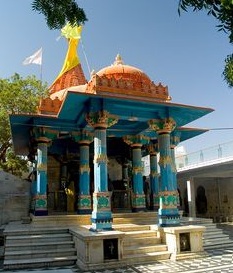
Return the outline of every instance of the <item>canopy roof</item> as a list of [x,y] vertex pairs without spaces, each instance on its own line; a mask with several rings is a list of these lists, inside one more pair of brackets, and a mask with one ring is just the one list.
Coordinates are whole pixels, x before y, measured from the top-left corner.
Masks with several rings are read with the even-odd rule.
[[104,93],[100,95],[76,92],[73,90],[67,92],[59,112],[56,116],[38,114],[36,115],[11,115],[10,120],[14,147],[17,154],[28,154],[30,146],[31,130],[34,127],[42,127],[51,129],[61,133],[69,135],[76,131],[83,129],[92,132],[94,129],[86,122],[86,114],[90,112],[96,112],[101,110],[105,110],[112,114],[117,116],[119,120],[115,125],[107,129],[107,137],[122,137],[126,135],[132,135],[143,134],[148,136],[152,139],[156,139],[156,133],[149,128],[148,121],[152,119],[162,119],[170,117],[174,119],[177,127],[181,134],[181,140],[183,141],[206,131],[205,129],[190,129],[179,128],[213,111],[211,108],[205,108],[179,104],[149,100],[145,99],[143,100],[135,98],[118,97]]

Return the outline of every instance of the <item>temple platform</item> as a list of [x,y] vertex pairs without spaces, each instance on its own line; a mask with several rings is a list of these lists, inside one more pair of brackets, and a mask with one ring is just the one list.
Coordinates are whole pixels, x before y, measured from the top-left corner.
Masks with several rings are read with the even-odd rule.
[[10,269],[37,268],[52,268],[58,266],[69,266],[76,265],[83,270],[88,270],[119,267],[129,265],[142,264],[154,261],[175,260],[195,258],[199,258],[207,255],[207,250],[221,247],[231,245],[233,241],[225,234],[209,219],[188,218],[182,217],[180,227],[160,228],[156,225],[157,215],[155,212],[141,212],[139,213],[121,213],[113,215],[113,230],[109,231],[95,232],[90,231],[90,215],[85,216],[77,215],[56,215],[40,217],[32,217],[30,222],[24,223],[22,221],[9,223],[4,229],[5,244],[4,261],[4,268],[8,270]]

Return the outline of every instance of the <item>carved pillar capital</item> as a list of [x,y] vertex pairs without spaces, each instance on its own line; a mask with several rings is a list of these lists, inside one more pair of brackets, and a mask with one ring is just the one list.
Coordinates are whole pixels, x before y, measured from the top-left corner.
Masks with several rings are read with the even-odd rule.
[[124,142],[132,147],[141,147],[143,145],[149,144],[150,140],[150,138],[142,135],[127,135],[123,137],[123,140]]
[[86,120],[90,126],[94,127],[95,128],[105,128],[105,129],[112,126],[118,122],[118,117],[115,115],[110,114],[109,112],[105,110],[100,110],[102,111],[95,112],[91,112],[87,114],[86,115]]
[[154,154],[154,156],[158,154],[159,152],[158,147],[158,143],[153,144],[155,143],[151,143],[146,146],[146,147],[150,155],[153,156]]
[[37,142],[44,143],[48,143],[52,140],[57,138],[58,132],[58,131],[42,127],[34,127],[31,133],[33,137],[34,137]]
[[173,131],[171,134],[170,138],[171,142],[171,148],[175,148],[180,142],[181,133],[176,131]]
[[93,140],[93,133],[89,132],[85,130],[82,130],[78,132],[72,132],[72,136],[76,142],[77,142],[82,145],[82,144],[85,145],[89,145]]
[[158,134],[165,133],[170,133],[174,130],[176,126],[176,121],[175,123],[174,119],[169,117],[170,118],[160,119],[153,119],[148,121],[149,127],[153,130],[157,132]]

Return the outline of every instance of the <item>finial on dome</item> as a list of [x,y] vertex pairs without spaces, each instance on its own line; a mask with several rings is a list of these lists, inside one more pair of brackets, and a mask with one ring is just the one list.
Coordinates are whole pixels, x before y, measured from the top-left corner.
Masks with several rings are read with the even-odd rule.
[[119,55],[118,53],[116,57],[113,65],[117,65],[122,64],[123,66],[124,63],[121,56],[120,57],[120,53]]

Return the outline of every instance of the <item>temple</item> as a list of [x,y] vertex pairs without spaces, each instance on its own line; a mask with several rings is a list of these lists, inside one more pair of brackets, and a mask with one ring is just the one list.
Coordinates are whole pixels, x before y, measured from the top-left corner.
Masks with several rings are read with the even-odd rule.
[[[208,131],[204,129],[186,127],[186,125],[210,113],[213,109],[173,103],[167,87],[160,83],[156,84],[141,70],[135,67],[125,64],[122,57],[118,54],[112,64],[103,68],[97,72],[92,72],[90,79],[86,79],[79,59],[77,55],[77,48],[80,35],[65,36],[69,44],[66,58],[61,72],[51,86],[48,97],[41,100],[36,114],[23,114],[11,115],[10,119],[13,143],[16,154],[27,156],[31,163],[31,198],[30,213],[36,217],[48,215],[69,213],[91,216],[91,231],[105,231],[112,230],[113,212],[120,212],[125,211],[134,213],[150,210],[158,212],[158,225],[162,227],[179,226],[180,222],[179,203],[179,194],[177,186],[174,150],[179,143]],[[150,173],[147,191],[145,188],[144,171],[142,159],[146,155],[150,155]]]

